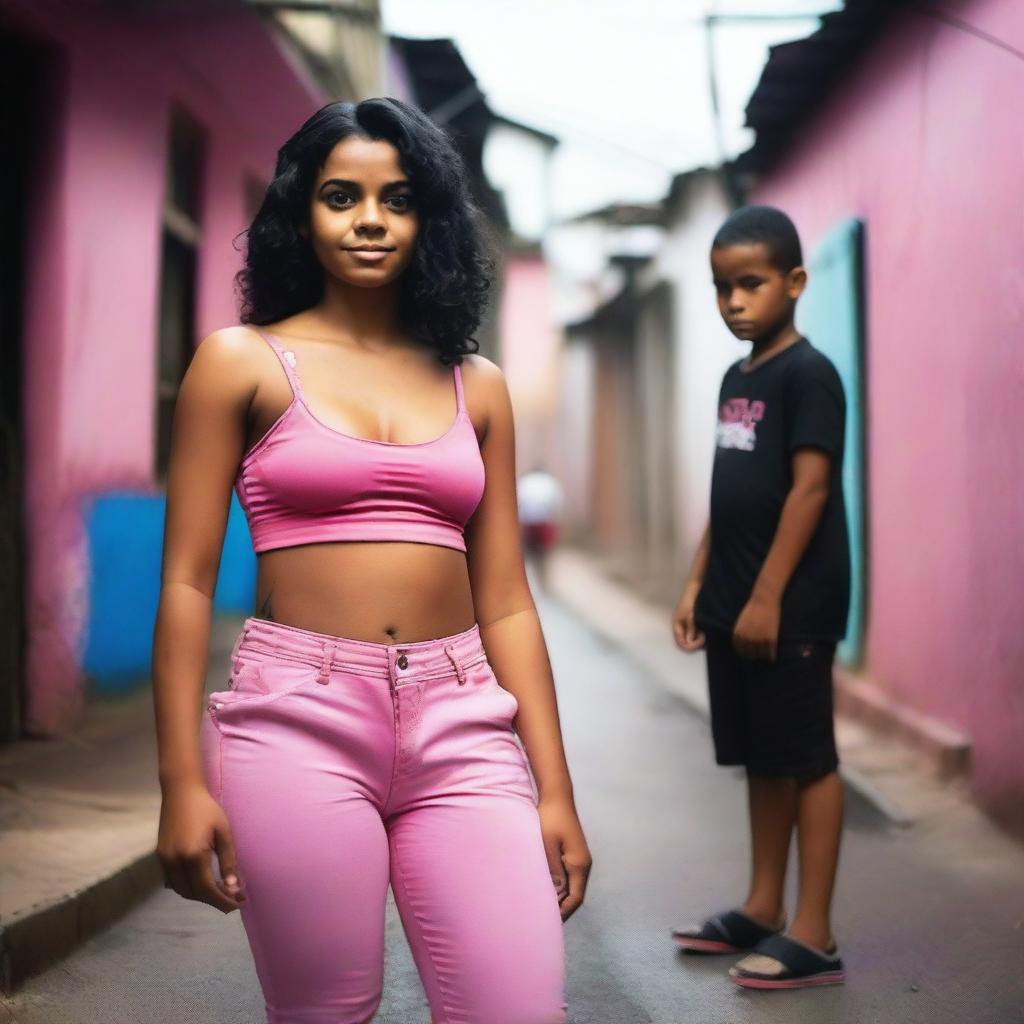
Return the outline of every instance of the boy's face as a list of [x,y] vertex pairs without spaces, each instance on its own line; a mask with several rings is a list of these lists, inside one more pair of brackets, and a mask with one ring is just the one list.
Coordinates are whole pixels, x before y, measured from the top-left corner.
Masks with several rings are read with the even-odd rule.
[[711,249],[711,263],[720,313],[732,333],[741,340],[757,342],[769,339],[792,322],[796,302],[806,285],[806,273],[802,266],[785,273],[773,263],[768,246],[763,243],[750,243]]

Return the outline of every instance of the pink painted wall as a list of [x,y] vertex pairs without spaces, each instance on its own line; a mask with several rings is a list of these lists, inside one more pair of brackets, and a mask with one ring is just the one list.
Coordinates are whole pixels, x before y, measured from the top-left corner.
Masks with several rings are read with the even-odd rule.
[[[858,67],[784,161],[758,188],[753,201],[777,204],[794,216],[808,249],[839,216],[861,215],[867,222],[867,344],[870,576],[867,656],[870,675],[898,701],[949,722],[974,742],[976,790],[983,802],[1024,824],[1024,625],[1024,446],[1017,420],[1024,393],[1024,267],[1020,241],[1024,228],[1024,137],[1014,126],[1024,92],[1024,62],[971,35],[912,13],[898,21]],[[981,30],[1024,48],[1024,7],[1016,0],[978,0],[960,5],[956,13]]]
[[119,488],[154,489],[156,351],[161,224],[171,104],[181,104],[207,131],[203,224],[198,275],[197,337],[238,321],[231,282],[240,262],[231,241],[245,226],[244,174],[268,180],[277,148],[325,99],[258,16],[241,10],[199,15],[113,16],[53,2],[0,2],[17,27],[55,44],[62,70],[43,134],[30,212],[24,335],[28,638],[26,656],[27,719],[30,732],[46,735],[71,729],[83,707],[80,655],[87,610],[88,569],[81,507],[86,496]]
[[515,413],[518,469],[521,474],[540,464],[556,471],[550,457],[554,450],[553,428],[558,398],[559,337],[553,326],[549,271],[542,255],[510,253],[505,260],[499,324],[502,368],[506,378]]

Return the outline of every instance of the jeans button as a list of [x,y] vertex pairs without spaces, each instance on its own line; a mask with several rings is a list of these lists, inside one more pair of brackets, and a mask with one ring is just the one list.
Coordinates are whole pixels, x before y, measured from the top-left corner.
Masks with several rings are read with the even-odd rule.
[[408,659],[405,654],[401,654],[397,660],[397,664],[399,668],[403,670],[408,667]]

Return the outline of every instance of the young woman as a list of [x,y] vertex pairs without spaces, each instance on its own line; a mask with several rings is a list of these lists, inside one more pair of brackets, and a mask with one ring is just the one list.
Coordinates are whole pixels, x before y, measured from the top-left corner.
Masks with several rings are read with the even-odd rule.
[[[214,332],[200,343],[181,388],[174,421],[161,598],[154,639],[154,684],[163,799],[158,849],[167,884],[182,896],[242,914],[271,1024],[361,1024],[373,1018],[382,992],[385,895],[390,882],[436,1024],[545,1024],[564,1020],[562,923],[582,902],[591,860],[574,805],[547,652],[523,568],[516,511],[512,413],[502,373],[473,352],[490,273],[459,159],[445,135],[417,110],[392,99],[324,106],[283,146],[265,200],[250,229],[241,292],[245,325]],[[247,619],[233,649],[231,678],[199,714],[214,588],[232,486],[245,509],[258,558],[258,614]]]

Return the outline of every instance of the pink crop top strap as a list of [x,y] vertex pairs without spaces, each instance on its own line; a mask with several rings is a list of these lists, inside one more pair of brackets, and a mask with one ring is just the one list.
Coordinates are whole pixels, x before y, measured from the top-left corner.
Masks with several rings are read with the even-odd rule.
[[457,416],[462,416],[465,412],[465,407],[461,372],[461,368],[459,364],[454,364],[453,368],[454,374]]
[[293,351],[285,349],[274,336],[258,328],[254,328],[257,334],[264,339],[275,353],[281,363],[294,395],[304,399],[300,380],[295,368],[295,355]]
[[235,487],[248,522],[255,551],[322,542],[347,541],[397,541],[432,544],[466,551],[464,529],[484,491],[484,467],[475,430],[466,408],[460,365],[452,365],[456,411],[449,429],[431,440],[407,444],[356,437],[330,427],[319,419],[306,403],[294,351],[284,347],[279,339],[258,327],[256,331],[276,353],[292,389],[293,401],[242,460]]

